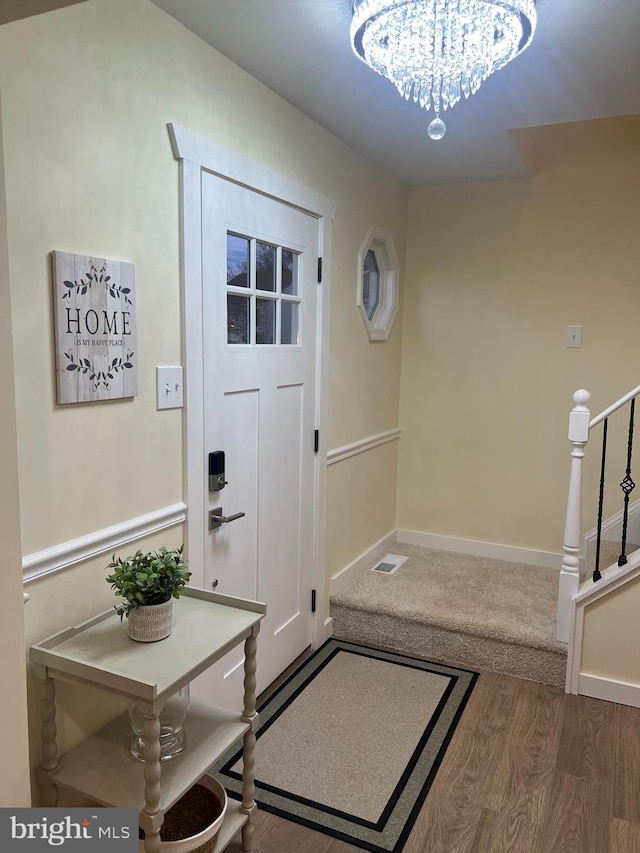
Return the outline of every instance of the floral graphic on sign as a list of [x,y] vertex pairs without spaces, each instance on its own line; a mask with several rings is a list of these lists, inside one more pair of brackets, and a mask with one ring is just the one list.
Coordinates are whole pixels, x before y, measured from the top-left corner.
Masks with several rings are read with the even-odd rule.
[[113,379],[115,374],[121,370],[134,368],[131,360],[134,354],[133,352],[128,352],[124,364],[122,357],[114,359],[106,374],[104,370],[97,370],[87,358],[81,359],[80,363],[75,361],[74,354],[70,351],[64,355],[69,359],[70,363],[66,368],[67,371],[78,371],[84,374],[90,373],[89,381],[94,383],[94,391],[102,384],[109,391],[111,386],[108,381]]
[[111,297],[115,298],[119,296],[124,296],[125,303],[129,306],[133,304],[129,296],[131,292],[130,288],[120,286],[111,281],[111,276],[107,275],[106,270],[107,265],[105,261],[99,271],[91,259],[89,272],[78,281],[65,280],[63,284],[67,288],[67,292],[63,294],[62,299],[70,299],[72,293],[85,295],[93,283],[98,284],[103,284]]

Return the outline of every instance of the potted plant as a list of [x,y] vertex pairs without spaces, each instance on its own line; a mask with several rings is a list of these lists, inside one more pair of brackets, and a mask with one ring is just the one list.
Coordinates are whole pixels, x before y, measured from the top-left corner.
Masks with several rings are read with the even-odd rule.
[[128,619],[129,636],[136,641],[151,642],[166,638],[172,631],[172,601],[182,596],[191,576],[183,559],[183,545],[172,550],[161,547],[157,551],[144,553],[140,550],[124,560],[113,555],[113,559],[107,568],[114,570],[106,579],[116,594],[124,599],[115,609],[122,619],[126,615]]

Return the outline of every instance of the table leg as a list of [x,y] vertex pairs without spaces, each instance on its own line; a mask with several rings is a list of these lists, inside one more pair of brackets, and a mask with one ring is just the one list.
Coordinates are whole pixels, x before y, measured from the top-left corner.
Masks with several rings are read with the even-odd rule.
[[256,808],[255,797],[255,759],[256,737],[255,733],[258,723],[258,716],[256,712],[256,653],[257,645],[256,633],[249,635],[245,641],[244,684],[244,707],[242,720],[251,724],[249,730],[245,733],[243,741],[243,778],[241,811],[248,815],[248,820],[242,830],[243,852],[250,853],[254,848],[254,820]]
[[42,679],[41,716],[41,763],[38,774],[39,785],[41,797],[41,806],[46,807],[58,807],[58,791],[50,776],[58,766],[55,691],[55,684],[52,678],[46,676]]
[[[160,810],[161,787],[160,782],[161,771],[160,758],[160,734],[161,730],[159,715],[145,715],[143,728],[144,746],[144,772],[145,786],[144,791],[145,801],[144,814],[151,816],[158,814]],[[161,844],[160,831],[145,834],[144,848],[146,853],[158,853]]]

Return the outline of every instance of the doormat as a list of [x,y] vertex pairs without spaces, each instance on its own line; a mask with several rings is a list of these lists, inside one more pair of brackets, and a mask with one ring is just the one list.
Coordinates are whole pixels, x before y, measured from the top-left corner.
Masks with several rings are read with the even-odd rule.
[[[406,842],[477,679],[478,673],[331,639],[281,686],[260,710],[260,725],[257,732],[255,798],[260,808],[374,853],[399,853]],[[234,746],[209,771],[220,779],[231,798],[242,799],[242,751]]]

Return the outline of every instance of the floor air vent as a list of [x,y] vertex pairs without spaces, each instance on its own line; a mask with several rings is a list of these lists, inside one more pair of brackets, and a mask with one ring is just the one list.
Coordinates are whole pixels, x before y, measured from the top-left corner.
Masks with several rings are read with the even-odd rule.
[[392,554],[386,554],[380,561],[371,568],[372,571],[389,575],[395,573],[408,558],[407,556]]

